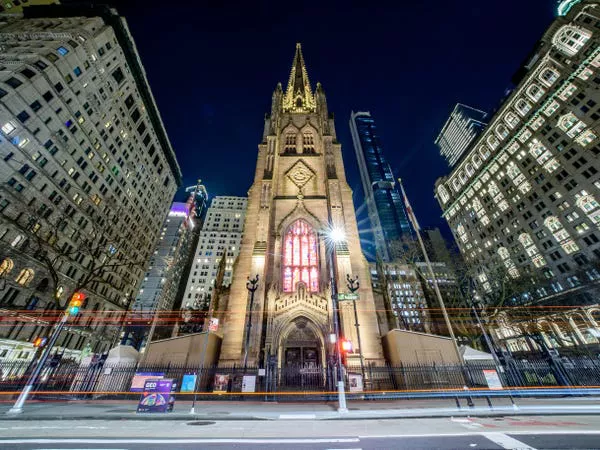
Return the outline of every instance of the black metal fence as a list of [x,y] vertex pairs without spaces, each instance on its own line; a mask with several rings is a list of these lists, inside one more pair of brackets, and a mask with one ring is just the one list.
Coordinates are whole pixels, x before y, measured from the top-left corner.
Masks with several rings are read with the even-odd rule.
[[[161,377],[175,379],[179,392],[184,375],[197,374],[196,393],[202,398],[238,399],[253,396],[268,400],[303,399],[329,399],[335,396],[338,370],[335,366],[321,366],[281,368],[271,366],[264,369],[252,367],[245,370],[241,367],[213,367],[197,368],[179,365],[169,365],[165,366],[128,364],[122,365],[93,364],[85,367],[73,362],[49,363],[42,372],[33,394],[41,398],[114,398],[131,399],[138,398],[139,394],[131,388],[143,389],[143,377]],[[407,364],[399,366],[378,366],[368,365],[363,368],[352,366],[345,367],[344,376],[349,395],[408,393],[413,392],[451,392],[455,390],[487,388],[495,373],[504,387],[516,388],[521,387],[600,386],[600,361],[585,357],[564,359],[512,360],[498,368],[492,363],[468,363],[464,365],[433,364],[429,365]],[[25,386],[31,367],[29,363],[13,362],[0,362],[0,395],[5,398],[15,395]],[[255,384],[254,389],[243,389],[243,375],[254,375]]]

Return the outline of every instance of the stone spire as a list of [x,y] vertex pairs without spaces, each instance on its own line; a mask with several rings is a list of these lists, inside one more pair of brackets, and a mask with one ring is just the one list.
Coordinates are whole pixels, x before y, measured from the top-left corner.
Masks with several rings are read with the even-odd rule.
[[311,88],[301,49],[301,44],[297,43],[289,80],[283,103],[284,112],[314,112],[316,107],[314,97]]

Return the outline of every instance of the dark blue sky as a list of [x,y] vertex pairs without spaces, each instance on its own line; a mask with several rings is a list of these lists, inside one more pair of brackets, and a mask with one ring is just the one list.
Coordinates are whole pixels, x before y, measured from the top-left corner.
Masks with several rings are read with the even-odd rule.
[[348,125],[350,110],[370,110],[376,121],[387,157],[396,175],[402,177],[413,207],[422,226],[442,226],[441,211],[433,195],[434,181],[449,171],[433,142],[455,103],[460,102],[489,111],[497,106],[513,75],[554,17],[556,2],[552,0],[507,0],[401,1],[390,7],[380,7],[377,2],[245,2],[238,4],[227,2],[177,2],[127,2],[118,8],[128,21],[187,185],[201,177],[211,195],[245,195],[253,179],[257,148],[261,139],[264,114],[269,111],[272,91],[280,80],[286,86],[296,41],[301,41],[311,83],[322,82],[330,110],[335,114],[337,134],[342,146],[348,179],[354,193],[356,208],[362,204],[362,192]]

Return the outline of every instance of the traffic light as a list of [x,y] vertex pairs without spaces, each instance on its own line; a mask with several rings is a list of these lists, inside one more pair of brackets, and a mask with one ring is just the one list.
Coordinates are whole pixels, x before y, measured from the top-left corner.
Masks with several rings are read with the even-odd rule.
[[349,340],[344,339],[344,340],[341,341],[341,347],[343,352],[347,354],[352,352],[352,342]]
[[75,292],[72,297],[68,307],[68,314],[72,316],[73,316],[77,315],[86,297],[82,292]]
[[46,345],[48,338],[46,337],[38,337],[34,340],[33,345],[36,348],[44,347]]
[[346,339],[342,339],[340,342],[341,355],[343,364],[346,364],[347,357],[348,353],[352,353],[352,343],[351,341]]

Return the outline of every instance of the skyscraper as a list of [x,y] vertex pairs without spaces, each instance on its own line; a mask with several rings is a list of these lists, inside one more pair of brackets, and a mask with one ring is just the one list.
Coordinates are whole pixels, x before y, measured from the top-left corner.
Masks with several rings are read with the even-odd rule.
[[[128,327],[125,342],[139,348],[147,337],[148,341],[157,338],[161,334],[154,331],[155,325],[150,328],[150,324],[154,319],[156,311],[169,311],[173,309],[185,269],[188,258],[193,250],[193,231],[196,226],[194,196],[192,195],[186,203],[177,202],[173,203],[163,225],[155,250],[150,259],[148,268],[128,317]],[[167,314],[160,318],[166,325],[158,328],[162,331],[172,328],[173,317]],[[148,336],[149,328],[152,335]]]
[[390,243],[411,235],[410,226],[406,214],[401,196],[396,187],[394,175],[384,156],[382,147],[373,118],[369,112],[351,112],[350,128],[359,169],[370,221],[375,240],[376,250],[384,261],[391,261],[394,257],[394,249]]
[[71,320],[56,342],[58,348],[74,355],[88,345],[96,352],[106,351],[117,339],[118,324],[135,296],[158,238],[161,227],[181,178],[181,173],[125,20],[112,9],[100,7],[92,8],[53,5],[24,8],[24,15],[5,16],[0,26],[2,70],[0,76],[0,281],[4,288],[0,294],[0,308],[17,311],[12,326],[0,327],[0,337],[10,341],[30,341],[47,332],[52,323],[47,320],[48,312],[63,307],[76,290],[88,295],[79,316]]
[[182,304],[193,302],[201,303],[205,302],[207,307],[213,289],[218,268],[222,257],[226,257],[223,284],[230,285],[232,277],[233,265],[238,254],[242,236],[247,203],[247,198],[243,197],[223,196],[215,196],[206,213],[206,218],[202,227],[191,268]]
[[485,127],[487,114],[484,112],[462,104],[457,104],[447,120],[434,143],[440,148],[440,154],[447,159],[449,167],[453,167],[459,160],[470,145],[482,131]]
[[592,289],[599,279],[600,239],[598,228],[600,221],[600,167],[597,159],[600,154],[600,104],[598,68],[600,64],[600,32],[595,25],[600,21],[598,2],[585,0],[578,2],[562,2],[559,11],[567,14],[557,18],[546,31],[526,65],[524,77],[491,118],[488,126],[449,175],[436,182],[436,195],[466,262],[478,271],[477,281],[481,291],[488,297],[494,296],[507,277],[523,285],[528,282],[526,295],[515,297],[514,302],[537,301],[550,296],[552,302],[569,302],[580,305],[597,301],[597,293],[581,288],[588,283]]
[[[351,191],[346,180],[340,145],[337,140],[333,118],[328,112],[325,94],[320,82],[312,91],[300,46],[297,45],[286,92],[279,83],[272,96],[272,111],[265,119],[263,136],[259,145],[254,181],[250,189],[243,237],[226,307],[220,358],[220,365],[240,364],[247,349],[249,365],[270,363],[282,367],[317,368],[333,356],[333,346],[329,341],[335,312],[331,293],[330,276],[334,276],[341,292],[345,292],[345,275],[358,276],[360,304],[357,314],[360,325],[360,346],[351,302],[342,303],[340,310],[341,336],[351,341],[353,350],[347,359],[357,361],[361,354],[365,364],[381,365],[384,361],[367,261],[362,254]],[[326,245],[327,230],[333,227],[341,239],[336,244]],[[257,290],[250,296],[247,289],[247,277],[259,277]]]

